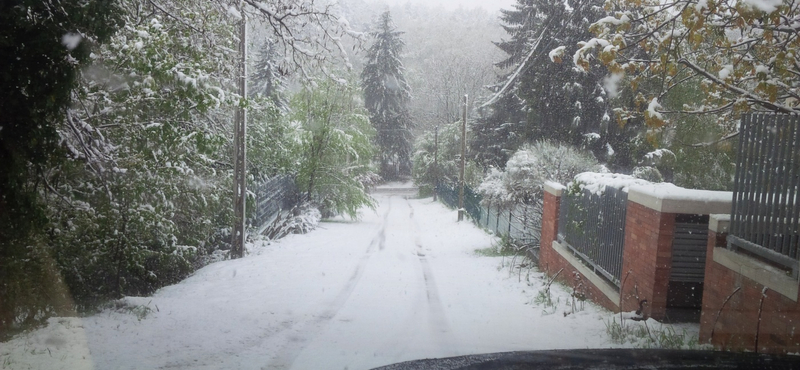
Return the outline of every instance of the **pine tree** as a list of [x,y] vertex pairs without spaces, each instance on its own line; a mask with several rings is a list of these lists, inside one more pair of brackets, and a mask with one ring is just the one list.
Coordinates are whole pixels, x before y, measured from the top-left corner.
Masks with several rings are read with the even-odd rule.
[[250,77],[252,85],[249,88],[251,96],[256,96],[259,94],[270,101],[277,107],[282,108],[286,106],[281,96],[282,88],[284,83],[283,78],[284,73],[277,64],[278,50],[277,44],[273,41],[267,40],[261,47],[258,52],[257,59]]
[[381,15],[377,25],[377,31],[372,34],[374,41],[367,53],[367,62],[361,76],[365,99],[365,104],[370,114],[370,119],[377,131],[376,142],[379,151],[380,175],[387,179],[395,179],[401,176],[408,176],[411,172],[411,159],[413,140],[411,130],[413,125],[409,112],[410,88],[404,77],[405,70],[400,58],[404,43],[399,36],[403,33],[396,30],[388,11]]
[[476,136],[471,145],[479,161],[485,165],[502,166],[510,153],[523,144],[543,140],[551,140],[590,148],[599,159],[620,161],[620,154],[627,155],[628,151],[617,151],[616,158],[610,158],[607,143],[629,142],[631,131],[611,127],[610,98],[604,83],[605,73],[585,73],[577,71],[571,64],[560,60],[574,54],[577,43],[590,35],[588,28],[591,21],[604,15],[601,5],[598,1],[519,0],[512,10],[502,10],[501,18],[510,38],[495,44],[509,56],[497,66],[510,69],[497,88],[497,96],[490,101],[483,117],[478,119],[475,129]]

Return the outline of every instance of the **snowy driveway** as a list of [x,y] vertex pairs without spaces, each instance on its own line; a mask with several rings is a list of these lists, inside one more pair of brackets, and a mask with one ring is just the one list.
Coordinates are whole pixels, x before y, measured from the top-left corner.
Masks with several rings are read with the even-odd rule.
[[[550,312],[531,303],[542,282],[538,273],[531,273],[530,283],[500,267],[501,257],[481,257],[474,251],[492,246],[494,239],[468,222],[456,223],[456,213],[429,199],[409,199],[401,194],[377,194],[378,209],[363,212],[363,220],[326,222],[308,235],[293,235],[272,244],[256,243],[246,258],[215,263],[200,270],[182,283],[159,290],[153,297],[127,298],[129,304],[147,306],[151,311],[141,319],[130,312],[109,310],[83,319],[53,319],[50,327],[11,342],[26,340],[27,349],[45,347],[68,369],[81,364],[100,369],[366,369],[407,360],[515,350],[609,347],[604,325],[611,315],[588,304],[583,311],[563,316],[568,307],[564,301]],[[36,363],[16,355],[16,364]],[[60,336],[61,346],[53,345],[52,338]],[[567,295],[558,288],[554,298]],[[70,335],[81,340],[64,339]],[[47,351],[40,358],[47,361]]]

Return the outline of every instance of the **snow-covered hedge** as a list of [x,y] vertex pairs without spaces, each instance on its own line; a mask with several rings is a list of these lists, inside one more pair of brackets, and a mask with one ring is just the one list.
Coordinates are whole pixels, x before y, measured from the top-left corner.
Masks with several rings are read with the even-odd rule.
[[627,191],[631,186],[644,185],[651,185],[652,182],[629,175],[614,173],[583,172],[575,176],[573,180],[565,185],[570,192],[588,190],[592,193],[599,195],[605,192],[606,187],[610,187]]
[[483,202],[488,205],[503,207],[508,207],[516,203],[532,203],[541,198],[545,181],[554,181],[564,184],[570,181],[579,173],[590,171],[596,171],[601,172],[605,170],[590,153],[565,144],[561,144],[544,141],[530,145],[526,145],[513,154],[507,163],[505,171],[492,169],[478,188],[478,192],[483,196]]

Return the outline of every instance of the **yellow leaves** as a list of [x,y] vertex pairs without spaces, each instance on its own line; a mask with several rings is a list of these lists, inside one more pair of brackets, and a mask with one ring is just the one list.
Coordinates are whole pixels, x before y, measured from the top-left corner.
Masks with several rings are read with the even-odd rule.
[[769,29],[765,29],[763,33],[764,40],[771,43],[772,42],[774,37],[773,32],[773,31]]
[[708,14],[715,14],[717,10],[717,3],[713,0],[708,0],[706,3],[706,7]]
[[767,82],[769,81],[763,81],[765,82],[760,82],[757,86],[755,90],[759,93],[766,96],[767,100],[772,103],[774,103],[777,101],[778,91],[778,87],[774,84]]
[[781,11],[775,11],[771,13],[770,13],[768,17],[774,26],[780,26],[782,21],[781,16]]
[[596,23],[589,26],[589,32],[598,37],[606,32],[606,27],[602,25]]
[[775,103],[777,100],[778,93],[778,89],[776,85],[774,85],[770,84],[768,87],[766,93],[767,91],[768,98],[770,102]]
[[580,58],[576,60],[577,67],[578,67],[584,71],[589,71],[591,67],[589,62],[584,58]]
[[750,111],[750,106],[745,99],[741,99],[734,102],[733,109],[733,114],[736,115],[744,113]]
[[623,109],[619,108],[616,108],[612,111],[614,111],[615,119],[617,123],[617,124],[620,128],[624,128],[627,122],[630,117],[628,113],[628,112]]
[[645,111],[644,116],[645,120],[645,124],[647,127],[656,128],[660,128],[666,125],[666,121],[662,119],[659,115],[652,115],[649,111]]
[[656,99],[655,97],[649,101],[646,111],[645,109],[643,114],[646,126],[653,128],[660,128],[666,125],[666,121],[664,119],[662,114],[657,111],[659,109],[663,109]]
[[677,65],[673,63],[669,63],[669,64],[667,67],[667,74],[670,76],[676,76],[677,74],[678,68],[677,70]]
[[618,48],[623,48],[627,46],[627,44],[622,34],[615,34],[611,41],[611,44]]
[[702,16],[698,16],[697,15],[696,20],[692,28],[692,30],[696,30],[694,31],[701,29],[705,24],[705,20],[706,18]]
[[615,60],[616,56],[616,54],[614,50],[610,48],[606,48],[599,53],[598,57],[601,62],[605,65],[608,66]]
[[607,66],[608,71],[613,74],[624,74],[624,70],[622,66],[618,63],[616,61],[612,60]]

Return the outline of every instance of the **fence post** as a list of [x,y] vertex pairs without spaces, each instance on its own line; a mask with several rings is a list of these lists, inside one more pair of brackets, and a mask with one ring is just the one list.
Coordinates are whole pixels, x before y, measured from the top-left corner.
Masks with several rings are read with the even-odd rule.
[[513,208],[511,208],[510,210],[509,208],[508,225],[508,236],[511,237],[512,222],[513,216]]
[[560,206],[562,201],[562,194],[564,187],[559,184],[546,181],[542,211],[542,227],[540,239],[539,264],[541,270],[547,273],[557,270],[560,265],[560,259],[557,254],[553,249],[552,243],[557,240],[559,221]]

